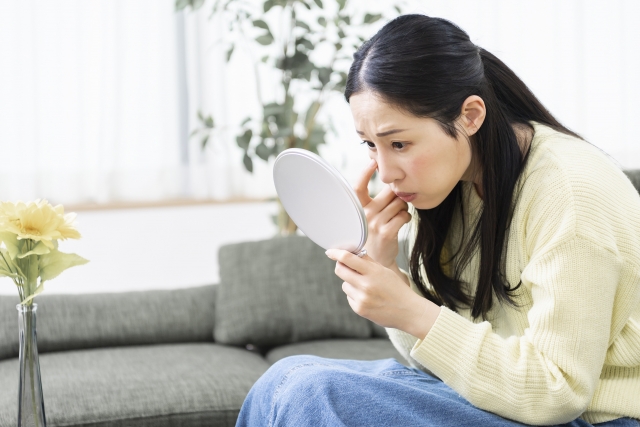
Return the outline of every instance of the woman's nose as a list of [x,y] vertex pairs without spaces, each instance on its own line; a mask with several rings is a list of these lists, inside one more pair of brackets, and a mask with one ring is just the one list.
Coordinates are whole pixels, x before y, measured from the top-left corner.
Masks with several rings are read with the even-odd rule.
[[400,168],[390,159],[385,156],[378,155],[376,159],[378,164],[378,174],[382,183],[389,184],[403,178],[403,174]]

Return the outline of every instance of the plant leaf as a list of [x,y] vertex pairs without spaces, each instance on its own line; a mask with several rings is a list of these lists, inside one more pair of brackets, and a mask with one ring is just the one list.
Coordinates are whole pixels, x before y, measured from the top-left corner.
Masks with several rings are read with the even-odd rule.
[[366,15],[365,13],[364,22],[366,24],[371,24],[377,21],[382,18],[382,15],[380,14],[371,14],[367,13]]
[[253,135],[251,129],[247,129],[242,135],[236,137],[236,141],[238,146],[246,151],[248,149],[251,139]]
[[255,151],[256,155],[260,158],[265,161],[268,161],[268,159],[271,153],[271,151],[264,143],[264,141],[261,142],[256,146]]
[[41,280],[40,283],[35,290],[33,294],[30,295],[22,301],[21,302],[22,305],[25,305],[39,294],[43,292],[44,288],[44,280]]
[[245,169],[251,173],[253,172],[253,164],[252,159],[248,156],[247,152],[245,152],[243,158],[243,163],[245,167]]
[[317,21],[321,26],[326,27],[327,23],[326,19],[323,17],[318,17]]
[[339,11],[343,10],[346,4],[346,0],[337,0],[337,2],[339,6]]
[[314,0],[314,1],[318,7],[322,9],[323,7],[322,1],[320,0]]
[[212,116],[211,115],[207,117],[206,118],[204,122],[204,123],[207,128],[214,128],[214,120]]
[[36,246],[31,250],[23,254],[18,254],[17,257],[21,259],[31,255],[41,255],[49,253],[51,250],[41,241],[36,244]]
[[256,38],[255,40],[262,45],[264,45],[266,46],[271,44],[274,40],[273,35],[272,37],[271,33],[267,33]]
[[307,50],[311,51],[314,49],[314,45],[307,39],[303,37],[301,38],[297,38],[296,40],[296,44],[304,46]]
[[8,252],[10,257],[13,261],[20,252],[20,242],[15,234],[7,232],[0,232],[0,242],[4,243]]
[[234,51],[235,45],[232,45],[228,51],[227,50],[226,57],[226,61],[229,62],[232,55]]
[[88,263],[89,261],[73,253],[64,253],[56,250],[40,256],[39,263],[39,275],[42,282],[53,279],[65,270],[71,267]]
[[270,31],[268,24],[265,21],[261,19],[258,19],[253,21],[253,25],[256,27],[264,29],[266,29],[269,33]]
[[251,117],[247,117],[241,122],[240,126],[242,127],[246,124],[251,120]]
[[309,25],[302,21],[296,21],[296,26],[304,29],[308,31],[309,32],[311,32],[311,27],[310,29]]
[[208,133],[201,141],[201,149],[205,149],[207,144],[209,140],[210,135]]

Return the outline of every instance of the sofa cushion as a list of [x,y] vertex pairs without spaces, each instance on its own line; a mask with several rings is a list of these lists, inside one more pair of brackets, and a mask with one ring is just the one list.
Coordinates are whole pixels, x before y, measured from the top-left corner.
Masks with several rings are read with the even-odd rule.
[[[216,291],[216,284],[185,289],[95,294],[41,294],[36,298],[38,346],[39,353],[53,351],[127,345],[213,341],[212,337]],[[0,359],[18,356],[18,312],[15,307],[20,302],[16,291],[16,296],[0,296]]]
[[[47,424],[56,426],[129,427],[146,426],[234,426],[241,406],[252,385],[270,366],[258,355],[245,350],[208,343],[172,344],[95,349],[44,354],[40,356],[40,363]],[[18,359],[0,361],[0,426],[17,426]]]
[[640,169],[636,170],[628,170],[624,171],[624,172],[638,191],[640,194]]
[[214,332],[216,342],[231,344],[265,346],[326,338],[369,338],[372,334],[371,322],[359,316],[352,311],[342,290],[342,281],[334,274],[335,262],[327,258],[322,249],[305,236],[290,236],[255,242],[247,242],[220,247],[219,255],[220,287],[218,291]]
[[321,340],[291,344],[275,348],[270,351],[266,354],[267,361],[272,364],[285,357],[296,355],[313,355],[327,358],[361,360],[374,360],[390,358],[394,358],[399,362],[408,366],[407,362],[394,347],[389,339],[374,338],[370,339],[341,339]]

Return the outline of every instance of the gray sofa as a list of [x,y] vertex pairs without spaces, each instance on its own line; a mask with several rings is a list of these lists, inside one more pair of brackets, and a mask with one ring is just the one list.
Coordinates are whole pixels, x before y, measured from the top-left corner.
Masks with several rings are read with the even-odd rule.
[[[355,315],[351,310],[341,289],[341,281],[333,274],[334,264],[324,256],[324,251],[302,236],[224,246],[219,252],[220,284],[179,290],[77,295],[41,295],[37,297],[38,341],[45,407],[49,426],[137,427],[164,426],[233,426],[246,394],[253,384],[274,362],[291,355],[310,354],[326,357],[369,360],[393,357],[402,363],[406,363],[391,345],[384,329]],[[17,426],[18,352],[16,297],[0,296],[0,427]],[[636,187],[640,190],[640,171],[626,172]],[[397,260],[401,266],[406,266],[407,258],[402,251]]]

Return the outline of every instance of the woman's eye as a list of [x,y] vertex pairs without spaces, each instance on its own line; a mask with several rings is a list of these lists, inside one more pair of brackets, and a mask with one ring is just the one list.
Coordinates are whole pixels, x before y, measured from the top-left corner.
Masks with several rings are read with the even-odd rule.
[[397,149],[401,149],[404,148],[405,144],[401,142],[393,142],[392,144],[393,148]]
[[365,144],[371,149],[375,148],[375,144],[373,142],[369,141],[364,141],[364,139],[361,143],[361,144]]

